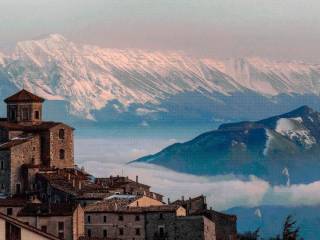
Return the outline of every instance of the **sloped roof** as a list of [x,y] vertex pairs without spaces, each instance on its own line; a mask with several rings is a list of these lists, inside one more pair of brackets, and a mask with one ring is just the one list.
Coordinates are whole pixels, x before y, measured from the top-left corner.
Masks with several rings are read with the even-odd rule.
[[21,207],[25,206],[28,202],[26,199],[20,198],[8,198],[4,199],[0,199],[0,207]]
[[7,150],[13,147],[27,142],[31,140],[34,136],[30,136],[26,137],[18,137],[8,141],[9,142],[6,142],[2,144],[0,144],[0,151],[3,150]]
[[45,100],[45,99],[38,96],[24,89],[5,99],[4,102],[8,103],[25,102],[44,102]]
[[76,207],[76,205],[72,204],[49,204],[33,203],[29,203],[23,208],[18,212],[18,216],[72,216],[73,213]]
[[14,218],[8,216],[2,213],[0,213],[0,218],[20,228],[26,229],[37,234],[38,235],[43,237],[43,239],[55,240],[59,240],[59,238],[48,233],[46,233],[36,228],[26,224]]
[[129,206],[129,205],[132,201],[133,200],[125,199],[112,199],[110,200],[106,200],[94,203],[89,205],[85,207],[85,212],[110,212],[131,213],[138,213],[159,212],[174,212],[179,208],[182,206],[175,205],[169,204],[171,205],[165,205],[151,206],[143,207]]
[[7,121],[0,121],[0,128],[2,128],[10,130],[17,130],[29,132],[45,131],[50,129],[61,124],[70,128],[74,130],[75,129],[71,127],[66,124],[60,122],[44,121],[40,122],[42,123],[31,125],[22,125],[18,123]]

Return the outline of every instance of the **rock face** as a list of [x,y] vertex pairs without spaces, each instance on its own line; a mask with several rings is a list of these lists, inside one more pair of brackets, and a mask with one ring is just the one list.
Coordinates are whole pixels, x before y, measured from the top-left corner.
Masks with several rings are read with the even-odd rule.
[[143,157],[135,161],[155,164],[170,168],[177,171],[200,175],[209,175],[234,174],[247,176],[252,175],[258,176],[274,183],[284,183],[290,178],[291,182],[308,182],[319,179],[318,171],[320,170],[319,148],[320,138],[320,114],[307,106],[303,106],[291,112],[255,122],[243,122],[227,124],[223,124],[216,130],[202,134],[189,142],[181,143],[177,143],[166,148],[160,152],[149,156]]
[[182,120],[213,121],[217,119],[255,119],[265,117],[268,112],[275,114],[301,104],[306,104],[316,107],[319,99],[320,87],[320,65],[294,61],[288,62],[273,61],[257,58],[249,58],[224,60],[195,58],[179,52],[167,52],[136,50],[105,49],[94,46],[76,44],[57,34],[53,34],[41,39],[19,42],[11,54],[0,54],[0,97],[24,87],[49,100],[62,101],[68,114],[84,119],[94,119],[101,122],[113,120],[154,120],[165,121]]

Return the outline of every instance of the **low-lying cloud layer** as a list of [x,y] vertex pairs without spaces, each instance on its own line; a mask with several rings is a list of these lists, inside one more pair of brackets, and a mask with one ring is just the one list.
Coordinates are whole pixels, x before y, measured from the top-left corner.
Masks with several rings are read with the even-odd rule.
[[[126,165],[128,159],[132,160],[146,154],[157,151],[169,143],[164,140],[153,141],[142,139],[136,139],[131,141],[125,140],[96,140],[82,139],[77,141],[78,148],[76,152],[76,157],[79,165],[84,166],[88,171],[97,176],[122,175],[127,175],[133,179],[138,175],[140,181],[152,186],[153,191],[162,193],[171,200],[181,198],[181,196],[190,197],[196,196],[202,194],[206,195],[209,205],[218,210],[223,210],[237,206],[245,206],[252,207],[262,205],[282,205],[286,206],[309,205],[313,205],[320,204],[320,181],[315,182],[308,184],[273,186],[267,182],[252,176],[248,178],[242,178],[230,175],[217,176],[213,177],[205,177],[179,173],[158,166],[138,163],[140,164]],[[143,149],[138,147],[143,145]]]

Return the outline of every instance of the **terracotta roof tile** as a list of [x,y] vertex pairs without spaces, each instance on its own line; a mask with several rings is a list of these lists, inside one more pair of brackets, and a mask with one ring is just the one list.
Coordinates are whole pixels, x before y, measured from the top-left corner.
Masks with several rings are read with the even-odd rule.
[[18,216],[71,216],[73,213],[76,207],[76,205],[72,204],[48,204],[34,203],[30,203],[26,205],[18,212]]
[[44,102],[45,99],[33,94],[30,92],[24,89],[9,97],[4,100],[6,103],[21,102]]

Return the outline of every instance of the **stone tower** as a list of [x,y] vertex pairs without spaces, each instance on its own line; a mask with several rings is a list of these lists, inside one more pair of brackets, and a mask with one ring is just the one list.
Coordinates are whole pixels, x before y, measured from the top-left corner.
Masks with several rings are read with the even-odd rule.
[[4,100],[7,104],[7,118],[9,122],[13,122],[25,125],[32,125],[41,123],[42,119],[42,104],[44,101],[44,99],[29,92],[23,89],[17,93],[9,97]]

